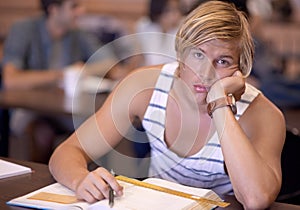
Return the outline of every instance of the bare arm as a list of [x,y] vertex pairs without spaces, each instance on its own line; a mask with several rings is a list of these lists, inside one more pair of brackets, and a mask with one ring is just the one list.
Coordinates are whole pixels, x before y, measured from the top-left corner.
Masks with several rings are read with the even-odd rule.
[[[213,121],[216,127],[219,137],[227,169],[233,186],[234,192],[238,200],[243,204],[245,209],[262,209],[266,208],[275,200],[281,185],[281,170],[280,161],[281,153],[285,137],[285,122],[281,112],[270,102],[262,95],[259,95],[251,104],[239,121],[236,120],[228,107],[217,109],[213,114]],[[239,78],[231,78],[225,80],[225,90],[224,95],[232,91],[230,83]]]
[[[227,156],[228,172],[230,176],[238,199],[247,206],[255,209],[268,207],[276,198],[279,192],[281,185],[281,167],[280,162],[281,153],[285,137],[285,122],[283,117],[279,110],[267,100],[264,96],[260,95],[253,103],[249,109],[241,119],[240,126],[237,130],[235,128],[234,132],[237,132],[236,138],[226,139],[224,142],[224,155]],[[235,151],[237,156],[232,155]]]
[[92,202],[103,199],[104,197],[108,197],[108,192],[109,188],[107,183],[112,186],[114,190],[120,194],[122,189],[121,187],[107,170],[101,167],[91,172],[88,171],[87,164],[93,159],[99,158],[112,149],[122,138],[122,137],[116,128],[110,111],[113,94],[112,94],[98,112],[92,116],[85,122],[64,142],[54,151],[49,163],[49,167],[52,174],[57,181],[65,185],[74,191],[75,191],[78,198]]
[[76,192],[77,197],[92,202],[108,197],[109,188],[108,183],[120,196],[122,193],[122,188],[110,173],[105,169],[100,167],[90,173],[87,168],[87,163],[102,156],[109,151],[120,142],[122,138],[131,126],[135,117],[142,117],[150,99],[148,94],[153,87],[153,80],[155,83],[158,73],[151,69],[147,74],[132,73],[123,80],[114,90],[100,109],[77,129],[70,137],[55,150],[50,160],[49,167],[52,174],[57,181],[65,185]]
[[4,87],[7,89],[27,89],[41,86],[57,84],[56,83],[61,80],[62,76],[62,72],[57,70],[48,70],[44,71],[32,70],[28,70],[24,71],[16,68],[12,63],[7,63],[3,68],[3,79]]

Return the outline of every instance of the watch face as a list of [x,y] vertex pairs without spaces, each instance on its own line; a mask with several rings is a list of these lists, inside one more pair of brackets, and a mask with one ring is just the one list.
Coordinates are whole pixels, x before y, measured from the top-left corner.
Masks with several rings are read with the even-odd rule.
[[233,95],[234,94],[228,94],[228,96],[227,100],[230,100],[228,102],[233,113],[235,116],[237,114],[237,110],[235,98]]
[[230,106],[233,113],[235,116],[237,113],[237,108],[235,104],[233,104]]

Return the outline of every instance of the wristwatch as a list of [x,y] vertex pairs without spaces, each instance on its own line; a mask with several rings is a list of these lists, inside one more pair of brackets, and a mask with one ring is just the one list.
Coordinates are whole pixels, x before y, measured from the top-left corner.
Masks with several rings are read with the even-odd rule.
[[208,113],[211,118],[213,113],[216,109],[228,106],[231,110],[234,115],[237,113],[236,101],[235,100],[234,96],[231,94],[229,94],[225,97],[224,97],[217,99],[216,100],[209,103],[208,102],[207,111]]

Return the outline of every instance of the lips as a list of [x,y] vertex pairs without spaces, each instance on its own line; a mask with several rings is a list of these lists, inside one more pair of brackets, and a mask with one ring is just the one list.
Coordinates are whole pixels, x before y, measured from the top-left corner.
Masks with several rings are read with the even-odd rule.
[[194,84],[193,86],[196,93],[207,93],[209,89],[209,87],[204,85],[198,84]]

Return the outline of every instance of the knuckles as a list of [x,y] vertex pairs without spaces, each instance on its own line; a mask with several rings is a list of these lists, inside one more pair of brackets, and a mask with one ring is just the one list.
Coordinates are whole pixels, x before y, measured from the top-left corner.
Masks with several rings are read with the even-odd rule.
[[[105,173],[109,173],[102,166],[87,174],[87,176],[83,179],[79,185],[76,190],[76,198],[85,200],[90,203],[95,202],[95,201],[104,199],[106,194],[108,194],[109,188],[108,184],[103,180],[103,175],[104,177]],[[102,178],[103,182],[100,182]],[[96,185],[95,182],[99,182]]]

